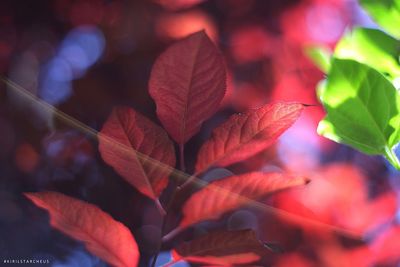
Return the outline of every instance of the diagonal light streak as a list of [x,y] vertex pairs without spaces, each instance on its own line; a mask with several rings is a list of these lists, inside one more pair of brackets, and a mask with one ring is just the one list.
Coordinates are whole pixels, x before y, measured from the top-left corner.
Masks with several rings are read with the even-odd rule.
[[[54,116],[72,127],[77,129],[93,138],[101,138],[106,142],[120,149],[121,153],[135,154],[136,157],[144,164],[148,164],[159,169],[171,172],[173,176],[177,178],[181,181],[191,180],[196,186],[201,187],[208,185],[208,183],[192,175],[190,175],[152,158],[105,135],[79,121],[39,98],[16,83],[6,78],[0,76],[0,78],[9,88],[13,90],[21,96],[30,101],[38,107],[50,113],[54,114]],[[256,200],[244,196],[215,185],[211,184],[212,188],[218,192],[231,194],[240,199],[243,203],[268,213],[278,215],[290,221],[294,221],[304,225],[305,224],[341,234],[355,239],[362,239],[362,233],[328,224],[279,209]],[[181,229],[177,228],[176,230],[180,231]]]

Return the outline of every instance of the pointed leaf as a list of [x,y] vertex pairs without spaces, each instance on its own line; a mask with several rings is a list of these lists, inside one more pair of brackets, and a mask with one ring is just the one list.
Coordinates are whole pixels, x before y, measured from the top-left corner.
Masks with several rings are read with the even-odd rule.
[[114,109],[111,115],[101,130],[99,137],[99,150],[104,161],[110,165],[127,181],[142,193],[155,200],[161,193],[168,183],[168,177],[175,165],[175,154],[173,145],[165,131],[145,117],[132,109],[124,107],[119,107]]
[[327,112],[327,115],[324,120],[319,123],[318,130],[319,134],[335,141],[349,145],[367,154],[378,154],[385,155],[388,159],[396,168],[400,168],[400,165],[392,150],[395,145],[400,141],[400,95],[390,81],[385,78],[382,74],[366,65],[357,62],[352,60],[338,59],[334,59],[332,63],[332,67],[328,76],[328,82],[320,97]]
[[351,59],[365,64],[383,73],[385,73],[390,80],[400,77],[400,65],[398,60],[400,48],[400,41],[385,33],[377,29],[361,28],[354,28],[351,32],[347,32],[337,45],[334,53],[334,57],[344,59]]
[[272,193],[292,187],[306,184],[308,180],[302,177],[293,177],[279,173],[270,173],[254,172],[241,175],[227,177],[211,183],[204,188],[192,195],[183,206],[183,218],[179,227],[184,228],[199,222],[207,220],[217,219],[226,212],[231,211],[247,204],[255,203],[255,201]]
[[397,26],[400,25],[400,0],[360,0],[360,3],[378,24],[384,29],[391,34],[397,38],[400,38],[400,28]]
[[296,103],[275,103],[266,105],[258,109],[254,109],[244,114],[236,114],[232,116],[224,123],[214,130],[212,136],[201,148],[198,155],[196,166],[196,173],[202,172],[215,165],[222,166],[226,166],[241,161],[262,151],[275,142],[277,138],[295,122],[300,115],[304,105]]
[[124,267],[133,267],[138,266],[139,256],[139,252],[136,242],[128,228],[121,223],[117,221],[94,205],[55,192],[44,192],[40,193],[25,193],[25,196],[31,200],[35,205],[48,211],[50,216],[50,222],[51,226],[59,230],[65,234],[84,243],[87,249],[92,253],[113,266]]
[[196,263],[207,264],[212,264],[226,266],[231,266],[237,264],[246,264],[253,263],[260,260],[262,257],[271,253],[267,247],[263,243],[258,240],[254,231],[249,229],[244,230],[213,232],[187,243],[182,244],[172,251],[173,260],[176,262],[182,260]]
[[149,91],[157,106],[157,114],[164,127],[175,141],[180,144],[184,144],[194,135],[199,131],[202,123],[216,112],[225,93],[226,83],[226,72],[222,57],[220,53],[212,42],[203,31],[193,34],[169,47],[157,60],[153,67],[149,84]]

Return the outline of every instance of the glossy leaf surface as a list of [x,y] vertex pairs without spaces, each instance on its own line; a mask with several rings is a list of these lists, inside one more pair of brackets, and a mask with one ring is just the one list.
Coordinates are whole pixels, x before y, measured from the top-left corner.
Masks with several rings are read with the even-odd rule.
[[226,85],[226,74],[225,67],[222,56],[215,46],[205,33],[206,32],[202,31],[193,34],[169,47],[164,53],[159,56],[153,67],[149,84],[149,92],[156,104],[157,108],[157,114],[164,127],[175,141],[179,144],[184,144],[194,135],[199,131],[203,122],[210,117],[217,111],[225,93]]
[[104,161],[110,165],[127,181],[142,193],[155,200],[161,193],[168,183],[168,177],[175,165],[175,154],[173,144],[164,130],[139,113],[127,107],[119,107],[114,109],[100,133],[99,138],[99,150]]
[[275,142],[279,136],[293,124],[299,117],[304,106],[298,103],[278,103],[266,105],[258,109],[254,109],[242,114],[236,114],[232,116],[224,123],[214,130],[212,136],[201,148],[198,155],[196,166],[196,172],[199,173],[213,166],[226,166],[241,161],[262,151]]
[[391,149],[400,141],[399,131],[400,119],[400,97],[398,93],[391,83],[381,74],[375,70],[363,64],[350,60],[334,59],[328,78],[328,82],[325,88],[321,93],[321,99],[327,112],[327,116],[320,123],[318,127],[318,132],[322,135],[337,142],[343,143],[368,154],[378,154],[385,155],[388,159],[395,167],[399,168],[398,160]]
[[344,36],[336,46],[334,55],[336,58],[347,59],[351,59],[365,64],[383,73],[386,73],[388,78],[392,80],[400,76],[400,65],[398,60],[400,48],[400,41],[381,31],[376,29],[360,28],[355,28],[350,32],[346,33]]
[[40,193],[25,193],[26,196],[37,206],[48,211],[50,216],[50,222],[51,226],[59,230],[65,234],[75,239],[83,242],[88,250],[92,253],[113,266],[122,267],[134,267],[138,265],[139,257],[139,252],[136,242],[128,228],[121,223],[117,221],[94,205],[55,192],[44,192]]

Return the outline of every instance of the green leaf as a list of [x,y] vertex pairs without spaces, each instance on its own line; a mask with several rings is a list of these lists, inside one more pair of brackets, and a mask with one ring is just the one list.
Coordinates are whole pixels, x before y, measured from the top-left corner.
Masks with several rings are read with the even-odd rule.
[[400,163],[392,151],[394,146],[400,141],[400,95],[390,81],[386,79],[383,75],[374,69],[364,64],[351,60],[333,58],[331,67],[326,84],[321,92],[320,98],[327,112],[327,116],[321,121],[318,127],[318,133],[328,138],[337,142],[349,145],[358,150],[364,153],[374,155],[383,155],[398,169],[400,169]]
[[398,38],[400,38],[400,0],[360,0],[360,3],[364,8],[379,25],[385,30],[389,33]]
[[334,55],[336,58],[351,59],[364,63],[387,75],[386,77],[392,80],[400,77],[400,66],[399,62],[400,46],[400,41],[381,31],[376,29],[360,28],[354,28],[351,32],[347,32],[337,45],[335,49]]
[[305,53],[308,57],[321,71],[325,73],[329,72],[330,66],[330,61],[332,53],[327,47],[323,46],[309,46],[305,48]]

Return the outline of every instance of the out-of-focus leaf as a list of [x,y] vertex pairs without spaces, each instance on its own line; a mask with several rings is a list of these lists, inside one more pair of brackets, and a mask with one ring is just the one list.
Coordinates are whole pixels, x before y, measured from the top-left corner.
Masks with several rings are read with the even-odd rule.
[[226,266],[232,266],[236,264],[247,264],[256,262],[266,255],[271,254],[271,252],[263,243],[258,240],[254,231],[249,229],[244,230],[213,232],[192,241],[183,244],[174,249],[172,253],[174,262],[182,260],[196,263],[207,264],[212,264]]
[[279,136],[293,124],[300,115],[304,105],[297,103],[289,103],[279,102],[266,105],[258,109],[254,109],[244,114],[236,114],[232,116],[224,123],[214,130],[212,136],[201,148],[197,158],[196,169],[196,173],[202,172],[213,166],[226,166],[241,161],[262,151],[275,142]]
[[92,253],[113,266],[124,267],[134,267],[138,265],[139,257],[139,251],[135,240],[128,228],[121,223],[117,221],[94,205],[54,192],[44,192],[40,193],[25,193],[25,196],[28,198],[37,206],[48,211],[50,216],[50,222],[51,226],[59,230],[65,234],[84,243],[87,249]]
[[321,95],[321,100],[327,112],[327,116],[320,123],[318,127],[318,133],[332,140],[349,145],[367,154],[377,154],[384,155],[396,168],[400,168],[399,162],[392,149],[400,140],[399,129],[400,131],[400,97],[397,91],[391,83],[379,72],[365,65],[352,60],[334,59],[332,63],[332,67],[328,77],[328,82]]
[[305,52],[306,54],[322,72],[326,73],[329,72],[330,67],[330,63],[332,52],[327,48],[323,46],[308,46],[310,47],[306,47]]
[[162,5],[164,8],[175,11],[177,10],[186,9],[196,5],[206,0],[153,0],[156,2]]
[[400,66],[399,62],[400,48],[400,41],[381,31],[376,29],[360,28],[355,28],[351,31],[346,33],[337,45],[335,49],[334,55],[336,58],[351,59],[365,64],[379,71],[388,75],[391,80],[400,77]]
[[279,267],[316,267],[316,266],[312,261],[312,260],[303,255],[299,252],[289,252],[291,253],[286,253],[282,256],[278,258],[275,262],[274,266]]
[[99,137],[99,150],[104,161],[110,165],[127,181],[142,193],[153,199],[157,199],[168,183],[168,177],[175,165],[175,154],[173,144],[164,130],[139,113],[129,108],[123,107],[119,107],[114,109],[101,131]]
[[149,84],[149,91],[157,106],[157,115],[165,128],[173,139],[179,144],[184,144],[194,135],[199,131],[203,122],[210,117],[217,111],[225,93],[226,85],[226,74],[225,67],[222,56],[210,39],[207,36],[204,31],[193,34],[169,47],[164,53],[160,55],[153,67]]
[[321,99],[322,94],[323,95],[325,88],[326,90],[327,81],[328,80],[324,79],[320,81],[319,81],[316,87],[316,93],[319,99]]
[[[313,181],[306,187],[301,190],[293,190],[279,193],[273,197],[277,208],[289,212],[280,214],[279,217],[291,224],[297,225],[314,234],[326,232],[321,230],[333,231],[331,227],[339,227],[335,230],[345,235],[357,238],[364,236],[370,236],[393,220],[396,213],[397,205],[396,196],[394,192],[387,192],[371,199],[368,193],[367,176],[353,164],[330,164],[318,169],[313,169],[304,174]],[[287,216],[288,213],[294,216]]]
[[372,255],[376,263],[382,264],[382,266],[389,266],[396,263],[400,260],[400,253],[399,249],[400,243],[400,226],[393,226],[387,230],[380,235],[371,245]]
[[400,25],[400,0],[360,0],[360,2],[363,7],[381,27],[391,34],[397,38],[400,38],[400,27],[397,25]]
[[309,181],[303,177],[294,177],[279,173],[270,173],[254,172],[241,175],[227,177],[209,184],[201,190],[193,194],[184,205],[182,210],[183,218],[179,227],[184,228],[199,222],[207,220],[217,219],[225,213],[233,210],[257,200],[275,192],[283,190],[292,187],[306,184]]

